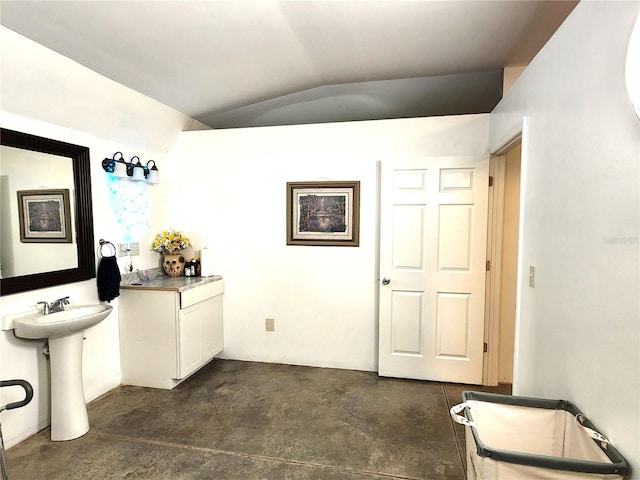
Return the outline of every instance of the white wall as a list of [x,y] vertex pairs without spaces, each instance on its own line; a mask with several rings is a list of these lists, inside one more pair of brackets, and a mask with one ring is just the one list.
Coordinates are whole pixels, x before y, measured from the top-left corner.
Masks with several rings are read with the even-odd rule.
[[503,96],[509,90],[526,68],[526,66],[518,66],[516,67],[505,67],[503,70]]
[[[164,228],[166,216],[164,208],[166,192],[165,186],[143,187],[128,183],[117,185],[109,181],[101,167],[102,160],[118,151],[125,153],[127,159],[134,155],[146,160],[156,158],[162,177],[166,152],[180,131],[193,126],[193,120],[180,113],[105,78],[59,55],[0,26],[0,41],[2,60],[0,83],[0,126],[32,134],[90,147],[95,246],[101,237],[116,243],[125,241],[127,236],[138,233],[141,253],[134,261],[136,268],[158,267],[158,255],[149,249],[156,230]],[[7,448],[35,433],[49,424],[49,375],[47,361],[41,353],[42,341],[28,341],[16,339],[11,331],[0,333],[0,379],[23,378],[32,383],[35,391],[34,402],[23,408],[2,413],[3,442]],[[85,398],[92,400],[120,383],[117,300],[113,312],[105,321],[86,332],[83,362]],[[0,315],[29,310],[39,300],[50,301],[68,294],[75,303],[98,303],[95,279],[46,289],[0,297]],[[2,388],[0,392],[0,405],[22,398],[20,389]]]
[[[193,239],[197,250],[205,243],[214,253],[217,273],[224,276],[226,289],[224,302],[225,358],[376,371],[377,329],[376,287],[377,161],[435,155],[473,155],[486,153],[488,133],[488,115],[478,115],[258,128],[182,133],[170,155],[173,177],[169,189],[172,200],[168,207],[171,224],[184,230]],[[360,244],[359,248],[286,246],[285,202],[287,181],[359,180],[361,184],[361,207]],[[265,332],[265,318],[275,318],[275,333]]]
[[[529,120],[523,143],[523,203],[521,211],[522,260],[519,323],[517,335],[514,393],[539,397],[564,398],[575,402],[625,455],[637,471],[640,467],[640,394],[639,229],[639,202],[640,124],[627,97],[624,82],[624,64],[626,47],[640,2],[581,2],[501,101],[491,115],[490,143],[493,150],[506,140],[525,115]],[[536,288],[527,287],[528,265],[536,265]]]

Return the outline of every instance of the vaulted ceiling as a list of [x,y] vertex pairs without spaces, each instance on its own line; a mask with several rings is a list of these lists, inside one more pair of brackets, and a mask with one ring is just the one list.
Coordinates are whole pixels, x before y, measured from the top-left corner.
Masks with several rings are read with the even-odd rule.
[[57,1],[1,0],[0,7],[1,24],[101,74],[172,107],[213,128],[223,128],[490,112],[502,96],[502,72],[505,67],[527,65],[576,5],[577,1],[347,0],[271,0]]

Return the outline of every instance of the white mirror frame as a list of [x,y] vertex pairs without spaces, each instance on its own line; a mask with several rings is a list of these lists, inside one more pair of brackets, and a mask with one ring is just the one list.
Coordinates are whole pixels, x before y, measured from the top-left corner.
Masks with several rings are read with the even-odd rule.
[[640,120],[640,14],[638,14],[631,34],[627,51],[625,73],[627,90],[636,114]]

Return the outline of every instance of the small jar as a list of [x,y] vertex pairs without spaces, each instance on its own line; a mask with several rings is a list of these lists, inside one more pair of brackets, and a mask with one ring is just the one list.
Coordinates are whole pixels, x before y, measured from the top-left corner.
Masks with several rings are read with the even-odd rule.
[[185,276],[188,277],[192,276],[192,265],[189,261],[185,263],[184,272]]
[[192,275],[195,276],[201,276],[201,263],[199,259],[197,258],[193,258],[192,261],[193,268],[193,272]]

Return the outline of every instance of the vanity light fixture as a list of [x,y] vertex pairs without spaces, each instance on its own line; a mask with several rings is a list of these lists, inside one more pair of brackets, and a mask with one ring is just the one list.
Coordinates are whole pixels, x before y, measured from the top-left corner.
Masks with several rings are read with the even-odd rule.
[[[133,156],[129,165],[131,173],[129,174],[133,180],[140,181],[145,181],[145,171],[144,167],[141,163],[139,157]],[[138,159],[136,164],[133,163],[134,159]]]
[[160,184],[159,172],[155,160],[149,160],[146,165],[142,164],[139,157],[135,156],[128,162],[125,161],[122,152],[116,152],[112,158],[105,158],[102,162],[102,166],[105,171],[115,178],[144,182],[151,184]]
[[[159,184],[160,182],[158,169],[154,160],[149,160],[146,165],[145,170],[148,183],[155,184]],[[154,163],[152,167],[148,167],[150,163]]]
[[127,178],[127,174],[128,168],[126,162],[123,160],[119,160],[121,161],[116,162],[113,174],[114,177],[119,178]]
[[119,178],[126,178],[127,174],[127,165],[121,152],[116,152],[111,159],[105,158],[102,162],[102,167],[107,173],[111,173],[114,177]]

